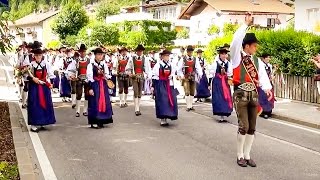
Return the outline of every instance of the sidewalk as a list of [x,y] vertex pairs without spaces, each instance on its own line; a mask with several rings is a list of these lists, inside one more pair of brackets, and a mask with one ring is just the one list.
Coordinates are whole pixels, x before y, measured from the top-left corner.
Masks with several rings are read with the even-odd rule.
[[275,107],[273,111],[273,117],[282,120],[314,128],[320,129],[320,105],[315,104],[307,103],[285,99],[277,99],[277,102],[275,103]]

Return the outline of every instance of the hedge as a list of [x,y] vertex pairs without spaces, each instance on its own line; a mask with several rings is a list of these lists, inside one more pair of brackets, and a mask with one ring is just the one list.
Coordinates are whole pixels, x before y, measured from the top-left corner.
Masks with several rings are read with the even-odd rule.
[[[276,64],[282,72],[292,75],[299,76],[313,76],[315,68],[312,62],[310,61],[311,57],[315,55],[320,52],[320,36],[310,33],[302,31],[295,31],[291,28],[284,30],[279,31],[261,30],[255,30],[256,35],[260,42],[258,50],[257,55],[261,55],[263,53],[268,53],[272,55],[271,63]],[[215,39],[210,42],[205,53],[205,57],[209,60],[207,61],[212,61],[217,53],[216,49],[226,43],[230,44],[232,40],[233,34],[227,34],[226,36],[220,37]]]

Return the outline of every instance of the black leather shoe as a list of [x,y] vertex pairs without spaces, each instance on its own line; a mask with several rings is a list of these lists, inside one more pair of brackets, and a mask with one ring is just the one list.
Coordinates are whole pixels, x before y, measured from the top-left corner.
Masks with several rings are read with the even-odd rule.
[[38,128],[30,128],[30,131],[33,132],[38,133],[40,129]]
[[27,105],[25,103],[23,106],[22,104],[22,109],[26,109],[27,107]]
[[76,114],[76,117],[80,117],[80,113],[78,111]]
[[247,162],[248,161],[244,160],[244,158],[243,158],[238,159],[237,157],[237,164],[242,167],[247,167]]
[[72,105],[72,109],[75,109],[76,105]]
[[248,166],[249,165],[251,167],[256,167],[257,166],[255,162],[251,159],[249,160],[245,160]]
[[84,111],[83,116],[88,116],[87,112],[85,112]]

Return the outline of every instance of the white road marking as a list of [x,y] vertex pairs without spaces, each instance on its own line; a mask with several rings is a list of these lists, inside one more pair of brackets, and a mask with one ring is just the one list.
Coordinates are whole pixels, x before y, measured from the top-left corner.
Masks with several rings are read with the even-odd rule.
[[[50,162],[47,156],[40,139],[38,133],[31,132],[28,127],[28,131],[32,141],[32,143],[36,153],[40,166],[45,180],[57,180],[57,178],[54,172]],[[26,124],[28,124],[27,119],[27,114],[26,110],[23,110],[20,105],[20,108],[24,118]]]
[[[274,137],[258,132],[255,133],[258,134],[266,138],[268,138],[281,143],[292,146],[293,147],[306,151],[316,155],[320,156],[320,152],[312,150],[307,148],[290,142],[280,139]],[[200,115],[208,119],[210,119],[212,118],[205,115],[196,113],[197,112],[190,112],[197,115]],[[238,128],[238,126],[230,123],[228,124],[233,127]]]

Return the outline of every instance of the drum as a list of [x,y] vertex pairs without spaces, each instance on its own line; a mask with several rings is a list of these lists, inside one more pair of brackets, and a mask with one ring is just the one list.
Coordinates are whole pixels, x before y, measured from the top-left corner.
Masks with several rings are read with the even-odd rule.
[[107,84],[109,89],[113,89],[115,86],[115,85],[111,80],[107,80]]

